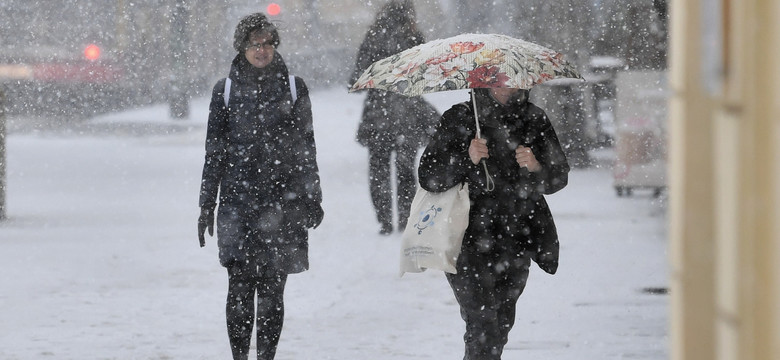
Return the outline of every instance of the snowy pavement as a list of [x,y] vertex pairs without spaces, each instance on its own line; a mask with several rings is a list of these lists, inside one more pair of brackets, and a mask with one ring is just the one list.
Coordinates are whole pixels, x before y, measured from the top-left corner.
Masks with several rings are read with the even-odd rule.
[[[223,315],[227,277],[217,260],[215,238],[207,238],[207,248],[199,248],[196,240],[197,199],[203,156],[207,100],[193,101],[190,120],[170,120],[164,105],[99,117],[73,130],[11,132],[7,140],[7,219],[0,224],[0,359],[226,359],[230,356]],[[435,271],[398,276],[400,235],[380,237],[370,204],[367,181],[367,152],[353,141],[361,110],[362,96],[335,90],[314,92],[312,96],[326,216],[323,224],[310,235],[310,271],[289,277],[286,295],[286,320],[277,360],[337,359],[341,360],[462,359],[463,321],[442,273]],[[572,171],[568,188],[548,198],[563,243],[559,273],[550,277],[533,264],[529,283],[518,304],[517,320],[503,359],[603,360],[608,359],[668,359],[668,296],[646,293],[644,288],[662,288],[668,285],[665,201],[640,192],[628,199],[615,196],[609,165],[610,151],[601,151],[602,166]],[[442,110],[466,97],[456,92],[428,97]]]

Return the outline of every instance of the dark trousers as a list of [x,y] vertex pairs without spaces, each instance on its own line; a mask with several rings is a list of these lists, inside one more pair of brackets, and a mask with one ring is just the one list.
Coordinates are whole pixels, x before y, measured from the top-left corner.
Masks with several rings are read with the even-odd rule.
[[284,312],[283,295],[287,277],[286,273],[276,273],[264,274],[261,268],[237,265],[228,268],[229,282],[226,309],[227,329],[234,360],[247,360],[248,358],[253,327],[256,323],[256,334],[257,360],[272,360],[275,355],[283,324]]
[[508,340],[508,335],[515,322],[517,300],[523,291],[529,274],[530,257],[521,252],[509,251],[489,251],[483,252],[467,245],[457,260],[457,274],[445,274],[460,307],[462,317],[466,324],[466,331],[464,336],[465,348],[464,360],[500,360],[503,349]]
[[[406,225],[412,201],[416,191],[416,179],[414,171],[417,149],[408,145],[394,146],[390,144],[371,144],[369,148],[369,168],[370,192],[377,219],[383,228],[392,229],[393,224],[393,205],[397,205],[399,230],[403,231]],[[396,178],[391,178],[391,156],[395,152],[395,164]],[[392,185],[395,185],[397,190],[397,203],[393,195]]]

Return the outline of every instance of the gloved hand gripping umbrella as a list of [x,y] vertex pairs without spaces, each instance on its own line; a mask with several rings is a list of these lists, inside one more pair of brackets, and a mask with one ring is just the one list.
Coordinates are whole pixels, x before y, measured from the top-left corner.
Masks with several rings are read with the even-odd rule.
[[[371,88],[391,91],[408,96],[413,96],[442,91],[481,88],[510,88],[529,89],[535,85],[551,80],[563,78],[583,79],[580,73],[564,59],[561,53],[533,43],[499,34],[464,34],[456,36],[432,41],[422,44],[375,62],[369,66],[351,87],[350,92]],[[477,130],[476,137],[481,138],[476,103],[476,98],[472,89],[471,93]]]

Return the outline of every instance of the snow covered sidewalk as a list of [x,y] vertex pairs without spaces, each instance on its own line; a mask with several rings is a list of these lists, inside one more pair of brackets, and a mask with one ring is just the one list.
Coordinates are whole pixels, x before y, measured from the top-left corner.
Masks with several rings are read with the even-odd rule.
[[[0,359],[226,359],[230,355],[223,317],[227,278],[217,259],[215,238],[207,238],[207,248],[199,249],[196,236],[197,202],[205,134],[206,99],[193,102],[190,121],[168,120],[166,105],[95,118],[85,134],[67,132],[13,133],[8,136],[7,221],[0,223]],[[379,236],[367,189],[367,152],[353,141],[360,115],[362,96],[333,90],[313,92],[312,96],[326,216],[323,225],[310,234],[311,271],[289,277],[286,295],[286,323],[276,358],[280,360],[336,359],[340,360],[461,359],[463,322],[443,274],[434,271],[398,277],[400,235]],[[603,360],[608,359],[667,359],[667,296],[644,293],[642,289],[667,286],[665,201],[640,193],[628,199],[615,196],[609,167],[573,170],[568,188],[548,198],[563,243],[559,273],[550,277],[533,264],[528,286],[518,304],[517,321],[503,359]],[[442,110],[466,97],[461,92],[429,97]]]

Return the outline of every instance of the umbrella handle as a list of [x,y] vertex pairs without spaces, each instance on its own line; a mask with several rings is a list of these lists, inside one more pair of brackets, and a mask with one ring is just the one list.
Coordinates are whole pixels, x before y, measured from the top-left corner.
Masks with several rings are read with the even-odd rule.
[[475,120],[476,130],[476,138],[479,139],[481,138],[481,131],[478,116],[477,106],[475,94],[475,89],[472,88],[470,92],[472,101]]
[[[475,119],[476,129],[476,138],[479,139],[481,138],[481,131],[478,118],[478,114],[476,102],[475,91],[472,87],[471,92],[471,96],[472,100]],[[485,159],[483,159],[480,161],[485,171],[486,179],[486,183],[485,187],[487,191],[493,191],[495,188],[495,184],[493,179],[488,170]]]

